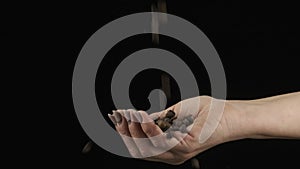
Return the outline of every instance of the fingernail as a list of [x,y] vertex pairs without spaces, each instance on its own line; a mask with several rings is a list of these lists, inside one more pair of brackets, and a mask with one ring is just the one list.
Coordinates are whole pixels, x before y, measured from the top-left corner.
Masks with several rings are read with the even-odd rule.
[[129,111],[131,120],[133,122],[138,122],[138,120],[135,114],[138,112]]
[[126,110],[118,110],[119,113],[124,117],[125,117],[124,112]]
[[124,114],[126,119],[127,119],[128,124],[132,123],[131,122],[130,111],[125,110]]
[[139,123],[142,123],[142,118],[139,111],[133,110],[135,111],[130,111],[131,119],[131,121]]
[[108,116],[115,126],[117,123],[114,115],[108,114]]
[[115,118],[117,124],[120,124],[122,122],[122,118],[121,114],[117,111],[114,111],[113,114]]
[[142,123],[149,123],[155,121],[159,119],[159,116],[158,116],[154,118],[152,118],[153,116],[151,118],[151,114],[149,118],[149,116],[146,112],[142,111],[140,111],[140,114]]
[[135,114],[136,117],[139,123],[142,123],[143,121],[142,114],[141,116],[141,111],[137,111]]

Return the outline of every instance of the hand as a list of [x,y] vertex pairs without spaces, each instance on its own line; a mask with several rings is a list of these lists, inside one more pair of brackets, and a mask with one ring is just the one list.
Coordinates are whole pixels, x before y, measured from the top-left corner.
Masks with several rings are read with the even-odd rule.
[[[146,160],[162,162],[172,164],[180,164],[200,153],[216,145],[229,141],[247,138],[257,138],[261,139],[268,138],[292,138],[299,139],[300,135],[299,131],[300,109],[299,103],[300,97],[300,92],[293,93],[254,100],[233,100],[225,101],[219,100],[206,96],[202,96],[184,100],[176,104],[161,112],[154,113],[149,115],[145,111],[125,110],[120,110],[109,116],[116,126],[117,131],[119,132],[132,156],[136,158],[142,158]],[[175,137],[168,139],[165,133],[154,123],[153,119],[165,116],[168,110],[175,111],[177,119],[192,114],[194,118],[193,124],[188,127],[188,133],[183,133],[176,131],[171,134]],[[218,110],[223,114],[214,114],[212,110],[220,108],[220,106],[214,107],[214,100],[218,103],[225,103],[224,109]]]
[[[206,96],[200,96],[190,99],[184,100],[176,104],[161,112],[153,113],[149,115],[145,111],[125,110],[119,110],[113,114],[115,115],[109,117],[115,122],[117,131],[118,131],[132,156],[136,158],[142,158],[146,160],[162,162],[175,165],[180,164],[200,153],[216,145],[224,142],[230,140],[231,135],[226,121],[226,114],[225,112],[218,122],[216,118],[211,121],[217,122],[216,127],[212,134],[205,142],[201,143],[199,141],[200,132],[209,132],[202,129],[207,119],[210,109],[211,102],[213,98]],[[188,133],[182,133],[179,131],[171,131],[173,138],[167,138],[166,134],[154,123],[153,119],[165,116],[168,110],[175,111],[177,119],[193,114],[194,120],[193,124],[188,127]],[[225,107],[224,112],[227,111],[229,107]]]

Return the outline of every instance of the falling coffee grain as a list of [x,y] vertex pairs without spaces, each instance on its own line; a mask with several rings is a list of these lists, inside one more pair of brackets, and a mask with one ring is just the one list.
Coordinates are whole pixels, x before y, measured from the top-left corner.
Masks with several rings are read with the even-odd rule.
[[196,169],[200,169],[200,167],[199,160],[196,158],[192,158],[191,160],[192,168]]
[[82,150],[82,153],[85,154],[90,152],[93,146],[93,142],[92,141],[88,141]]
[[[158,117],[155,121],[154,119],[155,124],[159,126],[162,131],[165,132],[167,131],[166,135],[169,140],[172,136],[170,133],[170,131],[179,131],[182,133],[186,133],[188,132],[187,127],[193,123],[194,121],[193,116],[191,115],[189,115],[183,118],[179,119],[175,116],[176,114],[174,111],[170,110],[169,110],[164,117]],[[166,130],[171,129],[168,131]]]

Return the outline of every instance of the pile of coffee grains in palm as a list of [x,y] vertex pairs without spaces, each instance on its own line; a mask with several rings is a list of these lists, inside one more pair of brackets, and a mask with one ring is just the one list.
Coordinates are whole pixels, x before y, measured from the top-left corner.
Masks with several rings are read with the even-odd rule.
[[[189,115],[179,119],[177,119],[175,112],[171,110],[170,110],[166,113],[165,117],[159,118],[154,120],[155,124],[159,126],[162,131],[167,133],[166,134],[167,138],[169,139],[173,137],[171,133],[171,131],[179,131],[183,133],[187,133],[187,127],[193,123],[194,121],[194,119],[192,115]],[[199,169],[200,168],[199,161],[197,158],[193,158],[189,161],[191,161],[192,168],[197,169]]]
[[189,115],[179,119],[175,116],[175,112],[171,110],[169,110],[164,117],[154,120],[155,124],[159,126],[162,131],[167,133],[167,138],[171,138],[172,137],[170,132],[173,131],[179,131],[183,133],[187,133],[187,127],[193,123],[194,121],[194,119],[192,115]]
[[170,128],[173,123],[173,122],[176,117],[175,116],[175,112],[171,110],[170,110],[166,113],[165,117],[156,119],[155,121],[154,119],[155,124],[159,126],[162,131],[164,132]]

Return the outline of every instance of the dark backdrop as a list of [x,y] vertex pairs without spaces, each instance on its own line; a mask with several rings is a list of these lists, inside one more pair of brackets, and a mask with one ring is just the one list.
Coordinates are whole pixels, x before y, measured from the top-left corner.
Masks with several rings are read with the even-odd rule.
[[[183,18],[194,24],[204,32],[216,49],[222,61],[225,70],[227,81],[227,99],[253,99],[286,93],[300,90],[299,67],[298,57],[300,56],[299,47],[300,32],[298,28],[299,16],[296,3],[282,1],[278,2],[266,3],[251,1],[208,1],[167,1],[167,12]],[[67,78],[70,89],[73,69],[77,57],[83,45],[92,34],[100,28],[111,21],[128,14],[149,11],[152,1],[140,0],[117,0],[113,1],[103,1],[96,3],[73,2],[67,5],[57,4],[51,4],[51,8],[46,10],[47,4],[38,10],[50,12],[45,18],[46,26],[51,24],[53,45],[59,48],[59,54],[55,55],[68,73]],[[205,169],[222,168],[275,168],[279,167],[286,168],[299,168],[300,142],[293,140],[241,140],[220,145],[204,152],[198,156],[201,162],[201,168]],[[62,118],[69,123],[64,123],[65,130],[62,138],[67,138],[62,141],[66,147],[61,151],[59,161],[53,161],[57,166],[64,165],[71,167],[81,166],[85,168],[102,168],[107,164],[111,166],[107,168],[115,168],[120,165],[125,168],[133,166],[135,168],[190,168],[190,162],[179,166],[174,166],[125,158],[114,155],[95,145],[89,154],[82,154],[81,149],[89,139],[79,124],[73,108],[71,94],[69,89],[70,96],[68,101],[69,108],[62,114]],[[125,39],[114,47],[106,56],[106,64],[99,68],[98,75],[102,72],[102,76],[97,76],[96,87],[97,99],[105,100],[109,93],[100,91],[109,91],[108,84],[112,71],[117,65],[116,63],[133,52],[148,47],[159,47],[172,51],[184,59],[188,57],[193,58],[193,53],[183,44],[167,37],[161,37],[161,45],[152,45],[150,35],[141,35]],[[197,80],[201,82],[200,88],[201,94],[210,94],[210,86],[206,72],[201,62],[191,59],[188,65],[196,71]],[[137,81],[136,90],[140,93],[144,87],[149,88],[155,86],[158,81],[154,79],[141,88]],[[108,111],[114,108],[108,98],[107,104],[99,105],[103,110]],[[143,97],[132,92],[132,98],[138,100]],[[143,107],[145,103],[140,102],[136,104]],[[177,102],[176,97],[169,104]],[[175,92],[174,96],[179,96]],[[99,79],[103,80],[102,84]]]

